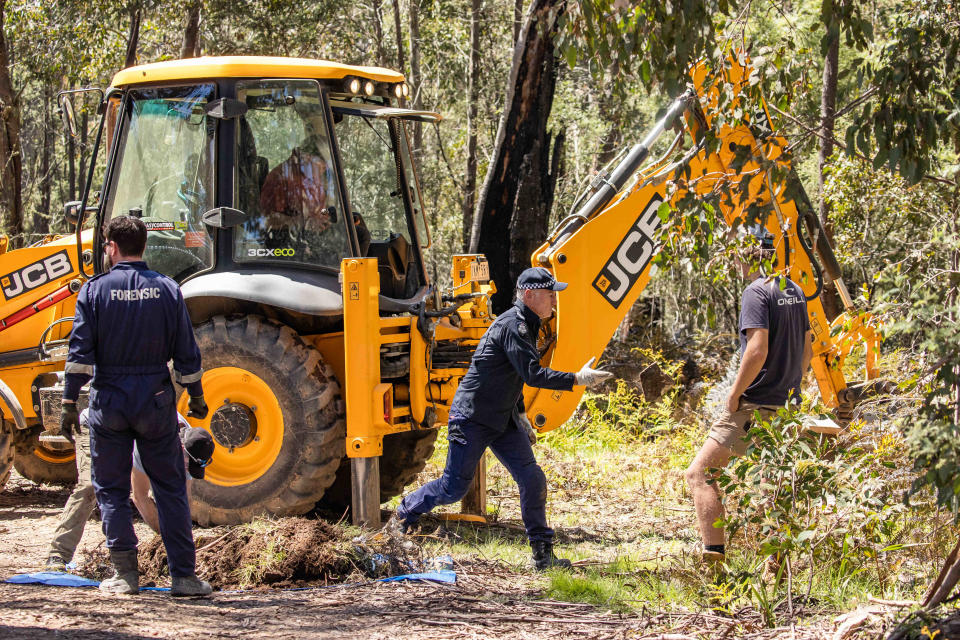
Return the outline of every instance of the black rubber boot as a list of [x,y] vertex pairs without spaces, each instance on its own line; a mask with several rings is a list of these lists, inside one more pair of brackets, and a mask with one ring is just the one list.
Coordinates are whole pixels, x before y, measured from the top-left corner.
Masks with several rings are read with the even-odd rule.
[[110,556],[114,571],[113,576],[101,582],[99,587],[102,592],[108,593],[132,595],[139,592],[138,554],[136,549],[128,551],[118,551],[110,550]]
[[536,570],[543,571],[551,568],[572,569],[572,564],[570,560],[557,558],[554,554],[553,549],[553,543],[550,541],[531,541],[532,555],[532,562]]
[[171,595],[174,597],[197,596],[205,596],[211,594],[213,589],[209,583],[200,579],[196,575],[187,577],[172,577]]

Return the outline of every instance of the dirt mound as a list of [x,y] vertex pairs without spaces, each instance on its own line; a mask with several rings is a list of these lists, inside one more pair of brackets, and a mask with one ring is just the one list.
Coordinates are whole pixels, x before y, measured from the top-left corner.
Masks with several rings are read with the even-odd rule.
[[101,581],[111,576],[113,573],[108,550],[103,546],[99,546],[91,550],[86,551],[78,559],[76,571],[79,575],[92,579]]
[[[197,550],[197,574],[218,589],[232,589],[265,586],[279,587],[298,586],[313,583],[342,583],[356,568],[352,562],[349,542],[342,529],[323,521],[298,518],[282,518],[277,520],[259,519],[244,525],[211,529],[195,539]],[[170,583],[165,549],[159,536],[140,547],[139,558],[142,585],[165,586]]]

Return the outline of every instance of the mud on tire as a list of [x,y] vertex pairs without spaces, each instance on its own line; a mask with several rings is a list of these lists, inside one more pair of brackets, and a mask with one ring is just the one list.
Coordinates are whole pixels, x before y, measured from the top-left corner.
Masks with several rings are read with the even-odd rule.
[[[24,477],[39,484],[71,485],[76,483],[78,478],[74,450],[60,451],[53,451],[42,446],[39,441],[39,436],[43,429],[42,426],[37,425],[24,432],[17,434],[15,442],[13,464],[18,473]],[[0,476],[3,476],[2,465],[0,466]]]
[[281,448],[274,463],[259,477],[248,483],[236,486],[221,486],[205,481],[195,482],[192,493],[191,508],[194,520],[203,526],[245,523],[261,513],[279,516],[298,515],[310,510],[332,483],[345,449],[345,414],[339,386],[330,367],[323,361],[320,352],[308,345],[289,327],[259,316],[217,316],[196,328],[195,333],[202,354],[204,371],[210,371],[219,367],[238,367],[258,376],[269,386],[281,408],[284,424]]
[[0,490],[2,490],[8,479],[14,461],[13,424],[7,421],[0,420]]

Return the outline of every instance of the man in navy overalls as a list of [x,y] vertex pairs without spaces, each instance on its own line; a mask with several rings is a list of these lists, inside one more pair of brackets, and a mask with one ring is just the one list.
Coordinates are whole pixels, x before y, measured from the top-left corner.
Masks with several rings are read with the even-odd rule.
[[185,303],[176,282],[148,268],[142,257],[148,235],[144,223],[136,217],[122,216],[112,219],[106,227],[104,250],[114,268],[87,281],[79,292],[66,365],[61,430],[68,438],[78,431],[77,399],[81,388],[92,376],[89,410],[91,476],[102,517],[102,523],[115,574],[99,586],[104,592],[131,594],[139,592],[137,545],[130,504],[130,479],[134,442],[153,487],[159,516],[160,533],[167,551],[173,596],[210,594],[211,586],[195,576],[195,553],[174,391],[167,362],[173,360],[175,379],[190,392],[190,417],[204,418],[207,414],[201,383],[201,358]]
[[592,358],[577,374],[542,367],[536,341],[542,320],[550,317],[556,304],[556,292],[566,288],[566,283],[557,282],[548,270],[538,267],[524,270],[517,280],[517,298],[514,306],[499,316],[487,330],[477,346],[468,371],[457,389],[451,408],[448,429],[449,451],[443,475],[404,498],[388,526],[405,531],[423,515],[437,506],[457,502],[467,493],[482,455],[488,446],[519,485],[522,518],[532,548],[534,565],[539,571],[555,566],[570,567],[570,561],[557,559],[553,552],[554,531],[548,526],[546,518],[546,478],[535,459],[531,445],[536,442],[536,435],[526,416],[522,392],[524,384],[534,387],[569,391],[576,385],[592,386],[612,377],[611,373],[590,368]]

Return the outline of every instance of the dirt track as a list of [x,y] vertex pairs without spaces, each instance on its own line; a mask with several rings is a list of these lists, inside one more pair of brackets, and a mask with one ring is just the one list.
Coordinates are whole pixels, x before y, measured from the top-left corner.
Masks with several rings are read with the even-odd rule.
[[[502,566],[478,560],[474,565],[458,566],[458,584],[454,586],[402,583],[380,583],[296,591],[267,590],[241,593],[218,592],[208,599],[176,600],[163,593],[144,593],[137,597],[103,596],[97,590],[0,584],[0,638],[98,638],[125,639],[152,637],[189,638],[233,637],[280,638],[329,637],[408,638],[489,637],[639,637],[646,621],[599,612],[590,605],[540,602],[534,577],[515,573]],[[37,568],[44,561],[47,545],[68,490],[38,487],[14,474],[0,497],[0,578]],[[98,521],[90,520],[79,550],[95,549],[103,540]],[[136,524],[142,544],[153,536],[144,524]]]

